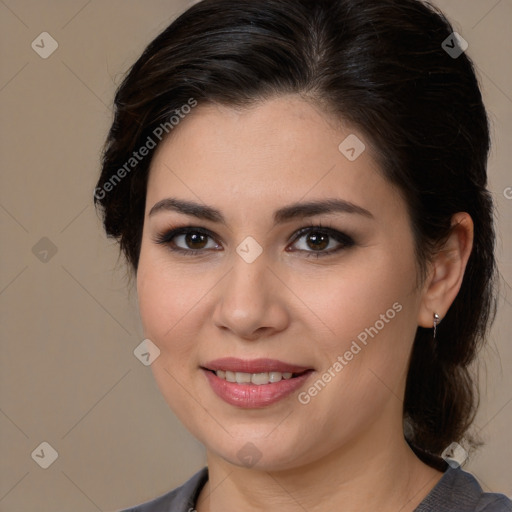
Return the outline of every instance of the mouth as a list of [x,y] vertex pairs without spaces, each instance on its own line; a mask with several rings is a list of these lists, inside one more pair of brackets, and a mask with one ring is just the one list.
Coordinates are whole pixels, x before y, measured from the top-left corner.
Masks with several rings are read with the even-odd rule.
[[244,360],[233,358],[224,358],[212,361],[200,367],[215,394],[228,404],[243,408],[263,408],[279,401],[300,388],[314,371],[314,369],[295,365],[276,360],[266,359]]

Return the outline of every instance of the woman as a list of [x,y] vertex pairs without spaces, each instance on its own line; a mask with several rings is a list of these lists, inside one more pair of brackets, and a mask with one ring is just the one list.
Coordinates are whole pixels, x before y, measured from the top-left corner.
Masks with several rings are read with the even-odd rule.
[[468,369],[482,343],[494,313],[492,203],[486,187],[486,163],[489,146],[488,122],[473,67],[452,27],[435,8],[415,0],[204,0],[185,12],[148,46],[120,86],[115,99],[115,117],[105,148],[102,173],[94,194],[108,235],[117,238],[136,276],[141,316],[146,336],[146,354],[161,392],[182,423],[206,446],[208,465],[180,488],[130,511],[333,511],[509,511],[512,505],[505,495],[484,493],[475,479],[446,454],[465,452],[460,444],[475,416],[476,392]]

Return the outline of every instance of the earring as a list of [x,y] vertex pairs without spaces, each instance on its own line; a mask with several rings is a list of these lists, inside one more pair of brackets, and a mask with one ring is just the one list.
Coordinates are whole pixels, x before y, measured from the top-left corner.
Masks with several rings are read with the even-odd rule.
[[434,340],[436,338],[436,334],[437,326],[440,320],[440,316],[436,313],[434,313],[433,316],[433,336]]

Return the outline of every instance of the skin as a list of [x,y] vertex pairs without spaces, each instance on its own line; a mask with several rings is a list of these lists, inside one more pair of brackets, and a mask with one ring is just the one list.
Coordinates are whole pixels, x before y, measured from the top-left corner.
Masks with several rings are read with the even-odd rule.
[[[137,283],[140,312],[146,336],[161,349],[151,368],[164,398],[186,427],[206,446],[209,476],[196,508],[199,512],[224,510],[313,511],[351,510],[413,511],[443,475],[421,462],[405,443],[402,426],[402,405],[408,361],[417,326],[432,327],[433,312],[443,317],[458,292],[472,243],[472,221],[464,212],[453,217],[453,234],[428,268],[428,277],[418,286],[418,268],[409,216],[399,191],[380,174],[369,143],[357,130],[331,120],[310,102],[293,95],[268,100],[242,110],[213,105],[197,106],[158,148],[151,165]],[[306,405],[299,403],[296,393],[272,405],[258,409],[243,409],[227,404],[213,393],[200,367],[213,359],[230,356],[248,359],[269,357],[316,370],[300,391],[306,390],[347,350],[360,332],[373,325],[397,302],[403,309]],[[369,211],[371,216],[339,212],[294,219],[274,226],[273,212],[288,204],[330,198],[343,199]],[[155,243],[154,238],[174,226],[202,227],[211,231],[214,238],[206,238],[200,255],[191,256],[171,251],[169,246]],[[320,224],[352,236],[355,245],[344,247],[331,237],[327,250],[341,246],[340,251],[318,258],[309,237],[291,238],[301,227]],[[225,216],[226,225],[167,210],[148,215],[157,201],[171,197],[216,207]],[[356,134],[368,148],[354,161],[349,161],[337,147],[350,134]],[[250,264],[240,257],[235,249],[248,236],[254,237],[264,252]],[[256,464],[246,468],[236,454],[250,441],[260,457]],[[187,245],[184,235],[176,237],[174,243],[185,250],[200,247]]]

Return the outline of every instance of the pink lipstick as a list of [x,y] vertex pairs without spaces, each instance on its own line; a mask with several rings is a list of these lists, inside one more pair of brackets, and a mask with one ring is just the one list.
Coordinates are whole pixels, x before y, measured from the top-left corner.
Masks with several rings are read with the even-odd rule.
[[224,401],[231,405],[243,408],[262,408],[278,402],[300,388],[309,377],[314,370],[303,366],[295,365],[272,359],[262,359],[244,360],[230,357],[218,359],[209,362],[201,367],[213,391]]

